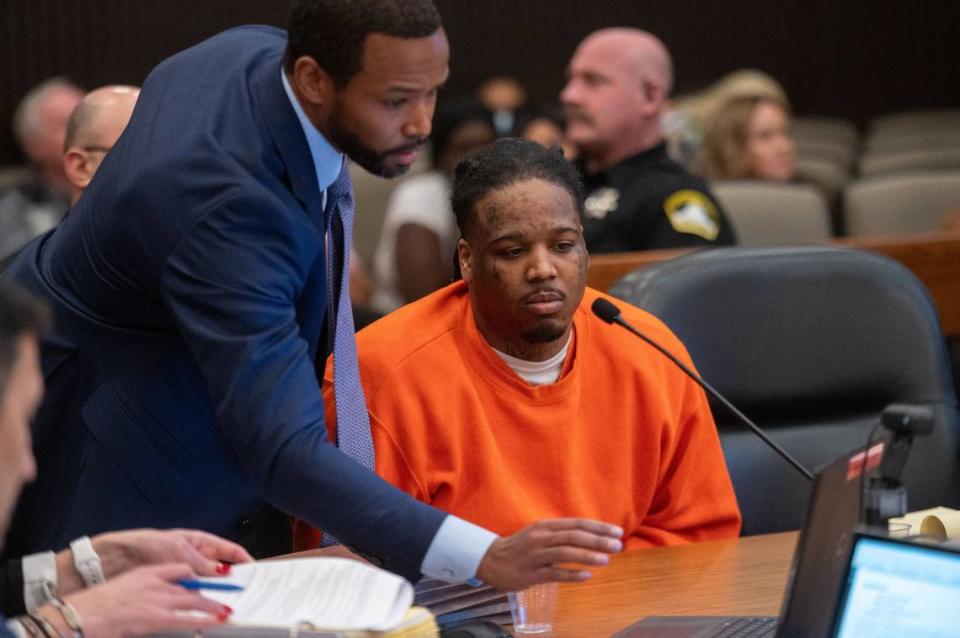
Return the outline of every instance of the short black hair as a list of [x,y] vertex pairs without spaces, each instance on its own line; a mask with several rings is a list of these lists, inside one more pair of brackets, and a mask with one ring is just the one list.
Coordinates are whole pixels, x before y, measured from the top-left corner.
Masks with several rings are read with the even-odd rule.
[[560,147],[548,149],[534,142],[518,138],[503,138],[472,153],[456,166],[452,190],[451,203],[461,235],[466,238],[475,222],[476,214],[476,203],[490,192],[530,179],[539,179],[556,184],[569,192],[581,217],[583,213],[584,199],[583,185],[577,171],[564,157]]
[[283,65],[288,73],[292,73],[294,62],[301,56],[311,56],[331,77],[338,88],[343,88],[361,68],[363,47],[368,34],[375,33],[404,38],[420,38],[432,35],[442,26],[440,16],[432,0],[292,0],[288,23],[288,44]]
[[47,307],[21,288],[6,280],[0,278],[0,397],[6,386],[10,372],[16,362],[18,339],[25,334],[39,337],[48,329],[51,319]]

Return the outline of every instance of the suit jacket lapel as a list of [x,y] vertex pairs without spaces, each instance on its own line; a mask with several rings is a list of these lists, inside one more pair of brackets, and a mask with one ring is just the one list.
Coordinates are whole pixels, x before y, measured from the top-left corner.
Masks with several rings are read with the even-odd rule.
[[318,187],[316,172],[306,139],[299,121],[284,89],[280,77],[280,61],[278,57],[277,64],[263,64],[253,75],[254,90],[259,97],[263,119],[272,138],[278,154],[286,167],[290,182],[292,193],[305,208],[321,234],[325,231],[321,201],[321,195]]
[[[303,130],[283,87],[280,77],[280,58],[276,64],[263,64],[252,76],[254,91],[259,99],[262,117],[289,179],[291,193],[304,207],[320,238],[325,237],[326,225],[320,190],[318,186],[316,171]],[[321,330],[326,323],[323,319],[327,311],[327,279],[325,261],[325,249],[321,245],[317,263],[310,269],[296,304],[301,336],[307,343],[311,358],[315,358]]]

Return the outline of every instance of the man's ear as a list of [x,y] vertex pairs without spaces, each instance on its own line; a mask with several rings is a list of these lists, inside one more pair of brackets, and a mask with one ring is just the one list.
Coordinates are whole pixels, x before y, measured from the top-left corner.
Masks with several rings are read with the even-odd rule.
[[462,278],[468,285],[471,282],[472,278],[471,251],[470,247],[465,239],[461,238],[458,242],[457,247],[457,256]]
[[70,182],[76,187],[82,190],[86,188],[91,180],[95,171],[87,153],[76,147],[72,147],[66,151],[64,158],[64,170]]
[[291,83],[299,97],[315,109],[323,109],[331,104],[335,87],[331,77],[311,56],[301,56],[294,61],[292,77],[290,79]]
[[642,97],[640,107],[642,115],[654,115],[660,112],[666,97],[666,93],[663,86],[657,82],[648,78],[644,78],[641,83],[640,90]]

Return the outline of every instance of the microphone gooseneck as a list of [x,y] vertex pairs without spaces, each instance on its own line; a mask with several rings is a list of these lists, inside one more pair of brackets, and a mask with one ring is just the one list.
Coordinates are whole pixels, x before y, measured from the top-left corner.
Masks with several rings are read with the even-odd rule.
[[748,427],[772,449],[782,457],[808,480],[813,480],[813,474],[767,435],[762,429],[753,422],[707,382],[670,352],[656,342],[639,331],[622,318],[619,308],[611,302],[603,298],[597,298],[593,303],[591,308],[595,315],[603,321],[610,324],[618,324],[653,347],[669,359],[689,377],[726,408],[742,423]]

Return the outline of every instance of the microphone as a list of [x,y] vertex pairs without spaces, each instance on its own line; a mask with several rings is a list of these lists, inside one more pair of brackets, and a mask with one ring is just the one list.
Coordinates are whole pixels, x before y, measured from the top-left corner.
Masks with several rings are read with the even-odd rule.
[[813,474],[776,443],[760,428],[708,383],[670,352],[659,344],[643,334],[622,318],[620,309],[605,298],[597,298],[593,303],[591,308],[595,315],[608,324],[618,324],[653,347],[669,359],[711,396],[721,403],[725,407],[742,423],[749,427],[752,431],[808,480],[813,481]]

